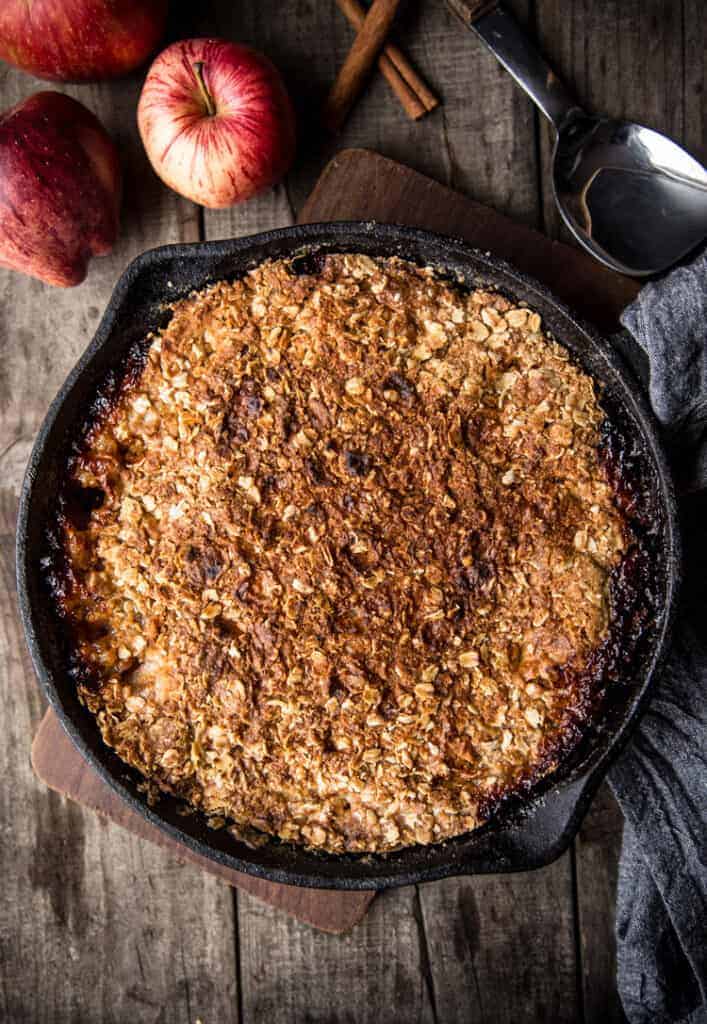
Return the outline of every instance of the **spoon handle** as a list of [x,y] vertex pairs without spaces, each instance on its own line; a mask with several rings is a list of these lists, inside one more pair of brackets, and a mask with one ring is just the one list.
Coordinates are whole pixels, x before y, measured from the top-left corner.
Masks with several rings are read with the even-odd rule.
[[558,131],[571,112],[581,113],[581,109],[563,84],[548,65],[515,19],[498,3],[488,0],[447,0],[448,6],[468,28],[472,28]]

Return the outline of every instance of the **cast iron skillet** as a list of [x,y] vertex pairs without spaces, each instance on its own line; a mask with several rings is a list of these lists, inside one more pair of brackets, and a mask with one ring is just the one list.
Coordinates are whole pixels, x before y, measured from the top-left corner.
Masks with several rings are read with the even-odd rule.
[[[451,239],[418,230],[374,223],[342,222],[291,227],[246,238],[201,244],[164,246],[144,253],[131,263],[118,283],[94,339],[54,400],[37,438],[23,483],[17,538],[17,573],[21,615],[34,666],[50,703],[81,754],[134,810],[190,849],[231,868],[281,882],[322,888],[373,889],[402,885],[454,875],[525,870],[547,864],[567,848],[610,762],[616,757],[644,705],[657,666],[665,650],[679,582],[679,549],[674,492],[654,422],[637,384],[613,349],[540,286],[504,263]],[[104,745],[94,720],[77,699],[75,688],[65,669],[61,631],[45,581],[46,527],[53,521],[60,478],[71,442],[76,441],[98,388],[120,368],[131,346],[168,320],[166,304],[212,281],[235,278],[265,259],[347,250],[382,256],[395,254],[417,263],[432,266],[466,286],[489,285],[540,312],[545,327],[568,347],[576,361],[598,381],[603,406],[633,449],[634,461],[644,479],[652,526],[652,600],[655,611],[633,658],[610,688],[613,695],[574,751],[522,800],[510,801],[489,823],[476,831],[438,844],[411,847],[388,855],[329,855],[315,853],[273,840],[254,850],[233,838],[226,830],[212,831],[200,815],[179,816],[177,800],[166,796],[150,808],[138,786],[139,776]]]

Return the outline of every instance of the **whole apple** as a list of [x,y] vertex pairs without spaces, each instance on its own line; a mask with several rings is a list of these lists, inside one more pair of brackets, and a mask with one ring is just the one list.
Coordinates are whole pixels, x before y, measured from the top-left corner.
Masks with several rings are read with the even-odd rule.
[[0,0],[0,57],[37,77],[60,81],[91,81],[123,75],[143,63],[154,50],[162,37],[166,20],[168,0]]
[[148,73],[138,104],[138,126],[146,152],[157,174],[172,189],[199,204],[213,208],[227,207],[249,198],[278,182],[289,171],[295,151],[295,115],[280,73],[265,56],[245,46],[216,39],[195,39],[173,43],[156,58]]
[[38,92],[0,116],[0,264],[58,286],[74,286],[84,279],[90,257],[108,254],[118,234],[121,174],[117,150],[97,118],[78,101],[53,91]]

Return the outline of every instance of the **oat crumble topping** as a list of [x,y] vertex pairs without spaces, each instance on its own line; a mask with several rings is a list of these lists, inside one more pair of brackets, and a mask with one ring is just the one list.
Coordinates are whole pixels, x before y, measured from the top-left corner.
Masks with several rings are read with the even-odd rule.
[[236,283],[221,282],[178,304],[169,325],[150,342],[144,366],[91,429],[70,471],[75,488],[88,497],[84,519],[66,514],[63,532],[69,580],[63,603],[82,673],[79,689],[109,745],[153,782],[241,834],[252,829],[327,851],[381,851],[438,840],[470,830],[484,820],[497,797],[549,772],[593,685],[592,658],[607,632],[610,617],[609,576],[626,549],[626,528],[597,450],[603,417],[592,382],[542,330],[539,314],[487,291],[464,294],[427,271],[400,260],[329,254],[312,273],[295,273],[289,261],[267,262]]

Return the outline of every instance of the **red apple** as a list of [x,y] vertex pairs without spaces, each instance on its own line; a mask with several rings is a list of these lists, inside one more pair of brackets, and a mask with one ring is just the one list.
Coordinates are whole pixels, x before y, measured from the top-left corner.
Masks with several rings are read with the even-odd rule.
[[123,75],[143,63],[156,47],[164,31],[168,0],[0,0],[0,58],[40,78],[62,81],[91,81]]
[[148,73],[138,105],[138,128],[149,158],[157,174],[172,189],[201,205],[214,208],[227,207],[249,198],[278,182],[288,171],[295,153],[295,119],[292,105],[279,72],[265,56],[245,46],[216,39],[195,39],[173,43],[156,58]]
[[78,101],[53,91],[38,92],[0,116],[0,265],[29,274],[53,285],[69,286],[78,284],[84,279],[90,257],[110,252],[118,234],[121,175],[117,150],[97,118]]

